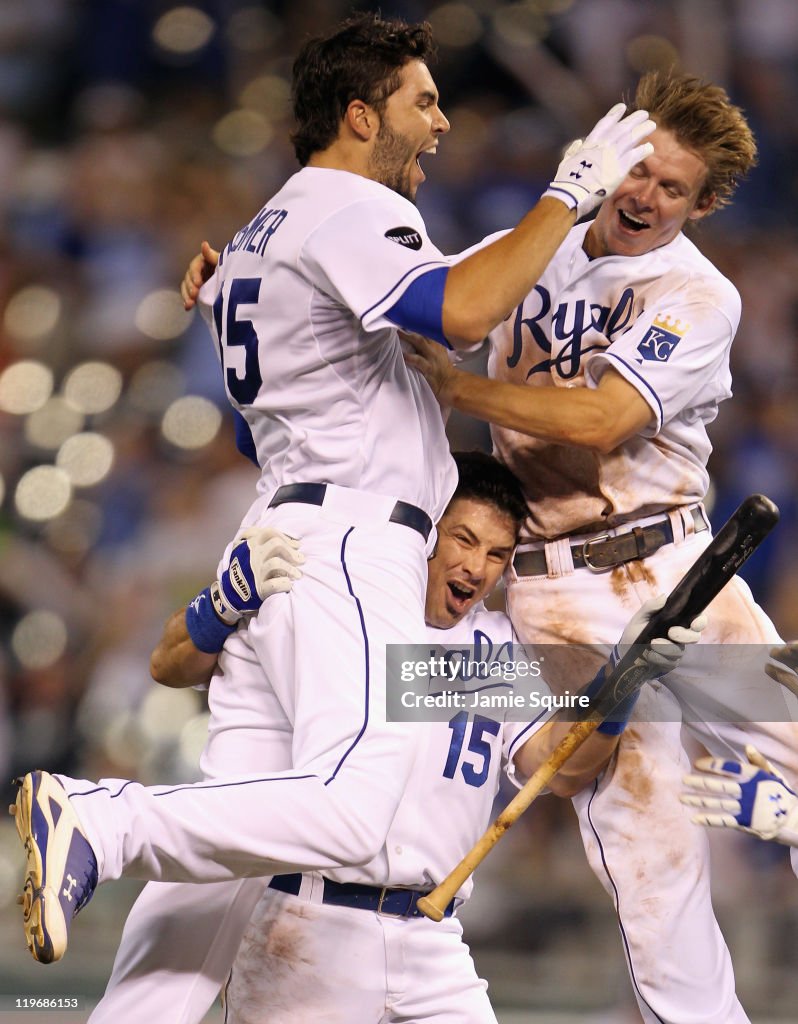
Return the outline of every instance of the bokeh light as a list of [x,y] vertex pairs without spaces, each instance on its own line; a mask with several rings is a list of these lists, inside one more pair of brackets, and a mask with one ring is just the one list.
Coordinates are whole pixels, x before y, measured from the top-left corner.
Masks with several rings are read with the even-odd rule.
[[177,366],[164,360],[153,360],[142,365],[131,378],[127,393],[127,402],[134,410],[149,415],[161,416],[171,403],[183,393],[185,382],[184,375]]
[[220,429],[222,417],[220,411],[213,402],[200,396],[184,396],[171,404],[164,415],[162,422],[162,432],[167,441],[179,448],[188,449],[197,449],[203,447],[212,441]]
[[250,109],[240,109],[231,112],[220,119],[213,128],[212,137],[217,147],[226,154],[237,157],[251,156],[263,150],[273,139],[273,130],[270,123],[262,114]]
[[62,306],[61,300],[57,293],[51,288],[39,285],[31,285],[22,289],[12,296],[6,307],[4,315],[4,327],[11,337],[23,343],[39,341],[48,336],[55,328],[60,318]]
[[493,15],[493,26],[496,33],[501,39],[512,45],[528,45],[537,41],[544,37],[548,31],[548,20],[538,4],[527,1],[498,8]]
[[226,28],[226,36],[233,47],[246,52],[255,52],[262,49],[271,43],[282,31],[281,22],[270,12],[259,6],[252,5],[241,7],[230,15]]
[[28,669],[40,669],[47,668],[58,660],[65,651],[67,643],[67,630],[63,619],[54,612],[42,609],[29,612],[19,621],[14,629],[11,639],[11,647],[19,662]]
[[121,394],[123,383],[122,376],[119,370],[107,363],[99,361],[87,361],[73,368],[65,378],[62,391],[65,398],[75,409],[88,415],[105,412],[113,406]]
[[655,35],[641,35],[629,41],[626,48],[627,60],[632,68],[641,73],[654,69],[666,69],[679,64],[679,56],[678,52],[671,42],[664,37]]
[[42,363],[34,360],[20,360],[7,367],[0,375],[0,410],[11,414],[24,415],[35,411],[43,406],[53,392],[53,375],[51,370]]
[[72,493],[72,488],[67,474],[56,466],[42,465],[28,470],[20,479],[15,490],[15,504],[18,512],[22,517],[35,522],[45,522],[62,513],[69,503]]
[[477,12],[466,3],[453,2],[441,5],[430,12],[429,17],[436,39],[440,45],[456,48],[467,47],[477,42],[483,33],[483,28],[481,20]]
[[47,450],[57,450],[67,438],[81,430],[84,422],[84,415],[62,396],[54,395],[42,406],[27,417],[25,424],[25,438],[31,445]]
[[271,121],[287,116],[291,110],[291,93],[290,84],[286,79],[274,74],[266,74],[257,77],[249,82],[241,91],[239,99],[242,107],[255,110]]
[[92,502],[82,499],[73,499],[63,512],[46,523],[43,529],[44,536],[52,549],[66,555],[77,557],[83,557],[96,542],[101,532],[103,517],[101,508]]
[[187,328],[193,318],[193,313],[185,311],[179,291],[170,289],[159,289],[148,294],[138,306],[135,317],[136,327],[146,336],[156,340],[170,340],[180,336]]
[[66,440],[59,450],[56,459],[56,465],[66,473],[74,487],[90,487],[102,481],[109,473],[114,461],[114,447],[110,440],[99,433],[87,431],[74,435]]
[[160,742],[175,739],[179,736],[185,724],[197,711],[197,694],[192,688],[180,689],[165,687],[155,687],[149,691],[142,704],[139,714],[139,726],[146,739],[151,742]]
[[206,13],[196,7],[188,5],[181,5],[168,10],[156,22],[152,31],[153,40],[163,50],[171,54],[185,56],[202,49],[210,40],[215,30],[215,23]]

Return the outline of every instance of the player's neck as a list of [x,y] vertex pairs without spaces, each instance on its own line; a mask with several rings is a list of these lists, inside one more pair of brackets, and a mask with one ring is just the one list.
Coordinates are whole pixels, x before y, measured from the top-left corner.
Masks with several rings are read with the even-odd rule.
[[369,178],[373,177],[369,172],[369,153],[363,144],[355,145],[343,140],[337,140],[326,149],[312,154],[308,161],[308,166],[345,171]]

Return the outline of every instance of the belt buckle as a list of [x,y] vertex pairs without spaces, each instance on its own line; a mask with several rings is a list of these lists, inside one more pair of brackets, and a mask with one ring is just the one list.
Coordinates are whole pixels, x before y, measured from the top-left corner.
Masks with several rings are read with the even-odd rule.
[[586,567],[593,573],[602,573],[610,570],[613,566],[596,566],[591,563],[588,550],[592,544],[600,543],[610,539],[610,535],[607,533],[591,539],[583,543],[581,550],[583,560]]
[[392,890],[388,887],[383,887],[380,892],[376,912],[377,915],[393,918],[403,918],[408,916],[412,908],[412,900],[413,890],[407,890],[409,899],[408,908],[402,912],[392,912],[383,910],[383,903]]

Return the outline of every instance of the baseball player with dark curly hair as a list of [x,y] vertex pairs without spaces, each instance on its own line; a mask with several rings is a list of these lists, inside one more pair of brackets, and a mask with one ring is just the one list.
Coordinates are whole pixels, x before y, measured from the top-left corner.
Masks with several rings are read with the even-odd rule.
[[[755,161],[756,143],[743,114],[719,87],[678,72],[650,72],[639,82],[634,105],[647,108],[656,124],[651,155],[635,165],[592,222],[575,225],[536,285],[510,318],[492,333],[488,380],[453,367],[421,339],[409,361],[424,372],[442,403],[491,422],[495,453],[522,481],[531,514],[508,578],[508,612],[523,643],[610,644],[631,609],[655,593],[671,590],[710,540],[710,523],[702,503],[708,489],[709,428],[720,402],[731,396],[730,347],[741,315],[738,291],[682,232],[730,201],[736,185]],[[705,661],[670,675],[666,690],[647,689],[606,773],[575,799],[588,860],[615,904],[634,991],[646,1024],[739,1024],[748,1020],[736,996],[731,959],[712,911],[707,840],[678,801],[687,760],[681,741],[681,721],[716,758],[740,757],[751,742],[794,783],[798,776],[798,701],[741,663],[738,646],[779,643],[778,633],[743,581],[735,577],[712,604],[704,642],[718,645],[712,672]],[[552,687],[568,684],[557,675],[547,646]],[[769,721],[749,721],[767,707]]]
[[[457,482],[437,402],[423,378],[404,364],[398,330],[419,331],[452,348],[474,345],[525,296],[578,217],[594,208],[651,148],[643,140],[653,127],[643,110],[623,118],[624,105],[615,106],[563,160],[548,190],[517,228],[470,258],[453,265],[429,240],[413,199],[424,178],[418,159],[433,151],[448,128],[426,60],[433,51],[429,27],[360,14],[324,38],[307,42],[294,64],[295,150],[302,166],[222,250],[218,268],[198,296],[218,351],[227,392],[242,426],[242,444],[261,466],[258,496],[242,525],[280,530],[300,539],[305,562],[293,590],[265,602],[246,627],[249,656],[265,680],[259,699],[278,708],[290,727],[291,768],[176,786],[146,788],[124,779],[92,783],[35,772],[23,778],[15,818],[28,856],[23,911],[26,939],[36,960],[50,963],[65,954],[71,920],[100,882],[126,875],[150,880],[213,882],[274,872],[327,870],[371,862],[381,849],[418,755],[415,739],[385,717],[385,644],[412,642],[423,632],[426,559],[434,542],[432,524],[442,513]],[[195,646],[214,653],[224,645],[235,663],[236,612],[253,600],[243,550],[228,563],[226,579],[199,595],[185,613]],[[242,656],[236,670],[246,675],[252,664]]]

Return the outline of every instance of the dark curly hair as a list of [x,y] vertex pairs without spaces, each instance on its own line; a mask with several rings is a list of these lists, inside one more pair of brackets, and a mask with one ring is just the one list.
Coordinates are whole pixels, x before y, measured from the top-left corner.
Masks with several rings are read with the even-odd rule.
[[516,534],[520,531],[522,525],[528,514],[528,508],[519,481],[511,471],[494,457],[482,451],[476,450],[465,452],[454,452],[453,457],[458,469],[459,480],[451,501],[461,498],[489,503],[501,512],[509,516],[516,523]]
[[398,19],[383,19],[378,14],[366,13],[350,17],[329,36],[310,39],[302,48],[293,65],[292,95],[296,128],[290,137],[300,166],[305,166],[313,153],[324,150],[335,140],[349,103],[356,99],[362,100],[381,113],[389,96],[400,86],[400,70],[410,60],[429,61],[435,52],[429,23],[410,24]]

